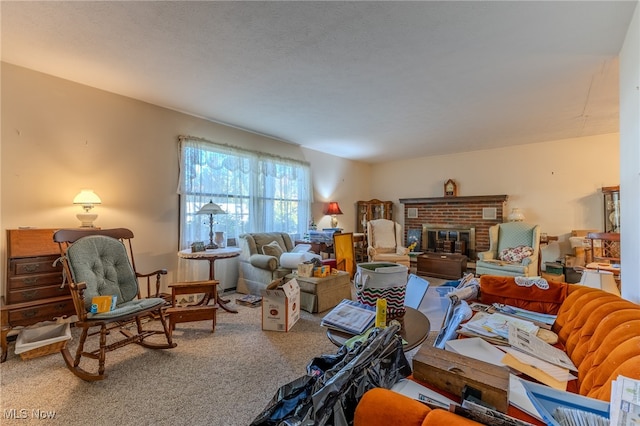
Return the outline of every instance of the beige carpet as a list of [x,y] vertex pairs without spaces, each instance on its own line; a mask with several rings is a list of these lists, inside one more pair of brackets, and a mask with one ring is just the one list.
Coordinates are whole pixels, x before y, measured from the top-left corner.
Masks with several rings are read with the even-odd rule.
[[[130,345],[108,354],[106,367],[109,377],[103,381],[91,383],[84,382],[68,371],[60,353],[24,361],[13,352],[14,344],[10,343],[8,360],[0,365],[0,396],[1,424],[41,424],[42,420],[34,419],[34,411],[55,412],[55,423],[67,425],[248,425],[265,406],[280,386],[305,374],[307,364],[316,356],[335,353],[337,349],[326,337],[325,330],[318,324],[325,313],[311,314],[303,311],[299,322],[287,333],[261,331],[261,309],[238,306],[239,314],[231,314],[220,309],[215,333],[210,332],[211,322],[180,323],[173,336],[179,346],[170,350],[149,350],[136,345]],[[71,349],[75,349],[78,336],[77,330],[72,328],[73,338],[69,345]],[[10,420],[12,409],[19,416],[25,412],[26,419]],[[431,279],[432,285],[439,285],[443,280]],[[417,348],[406,354],[410,361]]]
[[[321,316],[303,312],[300,321],[287,333],[261,331],[260,309],[240,306],[238,315],[220,311],[215,333],[210,333],[210,322],[180,323],[173,336],[179,346],[170,350],[149,350],[133,344],[107,354],[107,380],[87,384],[67,370],[60,353],[24,361],[13,353],[13,343],[6,363],[0,364],[1,384],[0,407],[3,414],[1,424],[41,424],[43,420],[34,420],[32,410],[54,411],[56,423],[67,425],[174,425],[178,424],[201,425],[247,425],[264,408],[279,386],[305,374],[306,366],[313,357],[325,353],[335,353],[337,348],[330,343],[319,325]],[[7,414],[10,409],[26,410],[27,420],[7,420]],[[69,345],[74,349],[78,333],[74,328],[74,339]]]

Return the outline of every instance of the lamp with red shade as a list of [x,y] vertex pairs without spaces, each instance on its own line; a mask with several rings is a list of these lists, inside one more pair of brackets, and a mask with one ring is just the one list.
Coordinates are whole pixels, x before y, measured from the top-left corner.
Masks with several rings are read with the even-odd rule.
[[329,202],[326,208],[324,213],[328,215],[331,215],[331,227],[333,228],[337,228],[338,226],[338,221],[336,216],[339,215],[343,214],[337,202]]

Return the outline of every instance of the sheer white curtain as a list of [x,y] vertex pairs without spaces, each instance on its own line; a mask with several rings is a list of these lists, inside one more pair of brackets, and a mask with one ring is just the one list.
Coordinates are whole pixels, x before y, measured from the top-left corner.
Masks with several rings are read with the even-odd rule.
[[236,238],[244,232],[266,232],[275,231],[301,235],[305,233],[309,222],[312,197],[310,167],[308,163],[211,142],[200,138],[180,136],[180,175],[178,189],[180,196],[180,249],[188,248],[194,241],[209,241],[209,216],[195,215],[201,206],[211,201],[221,206],[227,214],[215,216],[215,231],[224,231],[228,238]]

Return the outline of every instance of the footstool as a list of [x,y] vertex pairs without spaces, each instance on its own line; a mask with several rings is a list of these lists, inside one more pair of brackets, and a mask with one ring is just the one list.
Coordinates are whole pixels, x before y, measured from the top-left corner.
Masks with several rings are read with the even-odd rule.
[[290,274],[285,277],[285,282],[295,278],[299,284],[300,290],[300,301],[301,309],[311,313],[322,312],[334,307],[344,299],[351,299],[351,284],[350,277],[348,272],[336,270],[336,274],[332,273],[326,277],[301,277],[296,274]]

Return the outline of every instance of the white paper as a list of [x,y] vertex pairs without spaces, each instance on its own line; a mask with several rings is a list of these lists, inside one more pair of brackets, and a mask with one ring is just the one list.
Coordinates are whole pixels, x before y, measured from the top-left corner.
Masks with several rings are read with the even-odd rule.
[[523,363],[542,371],[558,381],[567,382],[576,378],[575,376],[571,375],[568,369],[555,365],[523,352],[509,347],[506,347],[502,349],[516,358]]
[[466,338],[447,341],[445,344],[445,349],[450,351],[476,359],[499,366],[505,366],[501,361],[505,354],[493,345],[480,338]]
[[536,335],[517,328],[513,326],[509,326],[509,344],[513,347],[522,351],[528,354],[556,365],[577,372],[577,369],[567,354],[540,339]]
[[419,396],[422,395],[439,403],[448,407],[449,405],[454,404],[459,405],[454,401],[434,391],[411,380],[405,379],[401,379],[390,389],[393,391],[419,401],[425,400]]
[[513,374],[509,374],[509,403],[519,409],[536,418],[541,421],[544,421],[542,417],[538,412],[526,392],[526,391],[519,378]]

